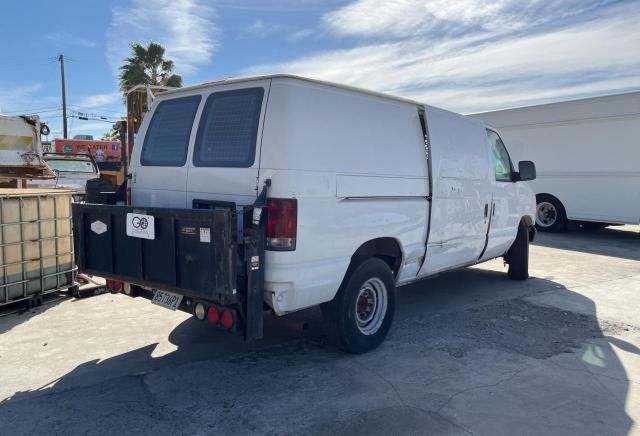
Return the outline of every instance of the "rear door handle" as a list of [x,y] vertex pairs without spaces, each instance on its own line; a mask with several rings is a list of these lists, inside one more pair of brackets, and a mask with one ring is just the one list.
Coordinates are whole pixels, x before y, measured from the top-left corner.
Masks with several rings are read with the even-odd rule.
[[484,207],[484,217],[486,218],[488,215],[488,204],[485,204]]

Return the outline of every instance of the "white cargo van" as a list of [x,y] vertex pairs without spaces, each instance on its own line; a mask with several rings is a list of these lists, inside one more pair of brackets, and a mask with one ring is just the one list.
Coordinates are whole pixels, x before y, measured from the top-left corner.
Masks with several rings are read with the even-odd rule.
[[[263,306],[280,315],[321,304],[329,335],[343,350],[362,353],[378,345],[388,332],[394,313],[396,287],[446,271],[504,256],[512,279],[528,278],[528,245],[534,234],[535,197],[525,182],[536,177],[533,162],[520,162],[517,170],[498,134],[480,121],[405,99],[292,76],[276,75],[219,81],[160,94],[140,127],[131,159],[131,206],[73,205],[79,269],[123,282],[126,293],[146,296],[158,304],[187,311],[229,329],[239,326],[248,338],[260,335]],[[259,306],[250,298],[258,292]],[[241,260],[228,253],[238,251]]]
[[612,95],[475,114],[471,116],[496,127],[507,144],[510,152],[517,159],[529,159],[535,161],[538,172],[537,179],[531,185],[537,196],[536,222],[539,230],[557,232],[565,230],[568,220],[581,222],[583,226],[595,228],[611,224],[639,224],[640,218],[640,91],[622,94]]

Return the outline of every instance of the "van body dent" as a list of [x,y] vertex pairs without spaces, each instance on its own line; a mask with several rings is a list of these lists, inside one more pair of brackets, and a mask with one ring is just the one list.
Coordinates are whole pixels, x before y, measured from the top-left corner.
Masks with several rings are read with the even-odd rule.
[[640,218],[640,91],[621,94],[611,95],[474,114],[475,118],[495,126],[509,146],[510,153],[516,158],[535,160],[539,176],[531,185],[537,196],[537,209],[536,220],[538,228],[543,231],[563,231],[569,219],[594,228],[601,227],[607,224],[639,224]]
[[527,277],[528,243],[533,237],[535,197],[524,180],[535,178],[535,167],[528,161],[515,168],[497,133],[477,120],[405,99],[293,76],[276,75],[220,81],[159,94],[140,128],[132,154],[130,170],[131,207],[144,212],[148,208],[190,209],[203,202],[239,207],[255,205],[265,195],[264,303],[279,315],[322,304],[329,332],[342,348],[356,353],[371,349],[383,339],[393,318],[394,287],[443,272],[505,255],[512,278],[523,279]]

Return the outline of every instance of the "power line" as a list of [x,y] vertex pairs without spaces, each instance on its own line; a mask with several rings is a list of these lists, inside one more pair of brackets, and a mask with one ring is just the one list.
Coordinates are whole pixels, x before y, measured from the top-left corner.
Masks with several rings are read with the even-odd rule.
[[17,110],[6,112],[5,111],[4,115],[23,114],[33,114],[47,112],[53,110],[61,110],[59,106],[55,107],[45,108],[34,109],[22,110]]

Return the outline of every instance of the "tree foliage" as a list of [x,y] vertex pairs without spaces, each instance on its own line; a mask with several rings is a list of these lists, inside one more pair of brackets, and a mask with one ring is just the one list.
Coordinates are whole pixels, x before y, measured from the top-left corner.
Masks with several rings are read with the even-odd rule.
[[120,136],[119,132],[118,125],[114,123],[109,131],[103,134],[103,135],[100,140],[107,141],[120,141]]
[[125,63],[120,68],[119,83],[121,92],[125,95],[128,90],[137,85],[144,84],[177,87],[182,87],[182,76],[173,73],[174,67],[173,61],[164,58],[165,52],[165,48],[158,43],[152,42],[145,46],[139,43],[133,43],[130,45],[132,52],[131,56],[125,59]]

